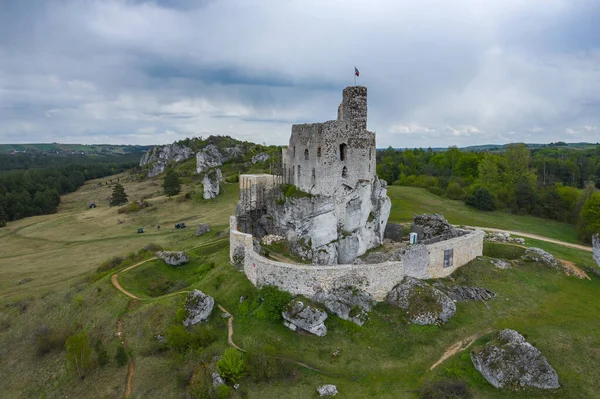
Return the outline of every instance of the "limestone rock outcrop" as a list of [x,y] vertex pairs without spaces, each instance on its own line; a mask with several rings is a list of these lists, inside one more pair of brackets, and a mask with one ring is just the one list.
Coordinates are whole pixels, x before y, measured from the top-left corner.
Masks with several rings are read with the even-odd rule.
[[596,234],[592,237],[593,247],[593,256],[599,267],[600,267],[600,234]]
[[325,336],[327,332],[327,329],[324,322],[327,318],[327,313],[303,302],[303,301],[294,299],[290,302],[282,313],[285,325],[294,331],[299,328],[318,336]]
[[524,255],[522,257],[523,260],[528,261],[539,262],[558,270],[561,270],[560,266],[557,259],[551,254],[539,248],[527,248]]
[[184,251],[160,251],[156,252],[156,256],[164,260],[168,265],[175,266],[179,266],[185,264],[189,262],[189,258]]
[[207,320],[213,311],[214,305],[214,298],[205,294],[199,290],[196,289],[187,295],[185,308],[188,313],[188,317],[183,321],[183,325],[187,327]]
[[211,231],[210,226],[207,224],[199,224],[196,231],[195,235],[197,236],[201,236]]
[[217,197],[220,193],[220,183],[223,179],[222,174],[220,169],[216,168],[217,169],[210,169],[205,175],[202,181],[204,191],[203,195],[204,199],[212,199]]
[[327,292],[320,292],[314,298],[314,300],[324,305],[328,311],[343,319],[351,321],[358,325],[362,326],[368,319],[368,314],[376,303],[374,297],[370,294],[358,288],[350,286],[340,288],[336,288]]
[[148,177],[153,177],[163,173],[171,162],[182,162],[192,157],[193,153],[192,149],[176,143],[172,144],[163,146],[158,146],[151,149],[143,155],[140,161],[140,166],[150,165],[148,172]]
[[439,288],[454,301],[473,301],[477,300],[486,301],[495,297],[497,295],[489,290],[485,288],[481,287],[457,286],[453,286],[449,287]]
[[498,333],[495,341],[489,342],[482,350],[471,352],[471,358],[474,366],[490,384],[497,388],[504,388],[512,390],[518,390],[526,388],[555,389],[560,387],[557,373],[538,349],[526,341],[524,337],[515,330],[505,329]]
[[399,307],[407,312],[407,316],[411,322],[422,325],[441,324],[447,322],[456,312],[456,306],[453,300],[441,291],[422,281],[411,277],[405,277],[402,282],[393,288],[387,295],[385,300],[390,304]]
[[255,164],[261,162],[267,161],[270,157],[269,155],[263,152],[253,156],[251,160],[252,163]]
[[331,397],[335,396],[338,392],[336,385],[331,384],[328,384],[317,387],[317,393],[318,391],[320,397]]
[[500,232],[486,232],[485,237],[485,241],[491,242],[510,243],[521,244],[521,245],[525,244],[525,239],[518,237],[511,237],[510,233]]
[[270,216],[263,225],[266,233],[283,236],[291,243],[290,248],[298,255],[317,264],[349,264],[369,249],[379,246],[383,242],[385,229],[392,203],[387,195],[386,182],[374,177],[373,181],[359,181],[354,188],[342,184],[333,196],[307,194],[303,196],[286,198],[283,202],[271,202],[266,213]]
[[419,236],[419,240],[427,240],[436,237],[452,238],[452,237],[456,236],[456,231],[452,225],[440,214],[414,214],[413,227],[420,227],[420,231],[422,228],[422,235]]
[[200,174],[212,168],[220,166],[226,162],[236,157],[243,155],[244,153],[243,147],[239,145],[221,150],[216,146],[210,143],[196,154],[196,173]]

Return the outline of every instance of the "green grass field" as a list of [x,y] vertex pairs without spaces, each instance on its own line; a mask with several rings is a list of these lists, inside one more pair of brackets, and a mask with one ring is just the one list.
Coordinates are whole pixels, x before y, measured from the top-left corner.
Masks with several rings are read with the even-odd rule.
[[[477,374],[468,358],[469,348],[453,356],[432,371],[427,371],[451,345],[475,334],[484,334],[474,345],[485,343],[489,331],[502,328],[516,328],[546,356],[559,375],[562,388],[550,395],[557,398],[595,397],[600,387],[596,369],[600,353],[600,303],[597,299],[600,279],[591,273],[591,280],[580,280],[533,263],[516,264],[511,270],[496,270],[485,257],[457,270],[448,284],[484,286],[498,295],[485,306],[481,303],[457,303],[457,315],[441,327],[408,325],[404,313],[385,304],[378,304],[362,328],[331,315],[327,320],[328,333],[325,338],[295,333],[280,324],[256,318],[257,290],[230,264],[227,240],[204,246],[225,229],[238,197],[237,185],[225,185],[226,193],[215,201],[168,199],[160,194],[160,178],[140,182],[124,182],[131,200],[146,197],[155,209],[126,215],[104,205],[111,188],[96,181],[89,182],[81,189],[64,197],[59,213],[17,221],[0,230],[0,373],[0,391],[3,397],[123,397],[127,367],[118,367],[113,357],[121,341],[115,334],[120,324],[135,366],[132,397],[154,398],[185,397],[187,381],[205,361],[209,363],[227,349],[227,322],[216,309],[205,327],[216,333],[215,341],[201,348],[179,354],[161,349],[156,338],[178,323],[178,311],[183,305],[187,291],[197,288],[212,296],[234,316],[234,342],[249,350],[267,350],[285,359],[301,361],[328,373],[322,374],[291,365],[293,374],[261,384],[249,378],[241,380],[241,389],[232,393],[231,398],[317,398],[315,386],[326,383],[336,383],[342,398],[418,398],[420,386],[429,382],[449,379],[465,381],[477,398],[542,398],[548,395],[537,390],[518,394],[496,390]],[[563,225],[534,218],[474,211],[457,202],[436,197],[422,189],[390,187],[393,221],[408,221],[416,211],[444,213],[451,222],[541,233]],[[101,339],[111,358],[105,367],[94,366],[82,381],[67,366],[65,351],[59,346],[43,356],[36,353],[36,338],[43,329],[72,332],[85,327],[93,342]],[[90,278],[101,263],[114,255],[126,255],[152,242],[171,249],[190,249],[190,264],[175,268],[156,260],[120,274],[119,283],[143,300],[131,301],[111,286],[109,275],[93,282]],[[590,253],[526,238],[527,244],[541,247],[584,268],[594,264]],[[485,255],[512,259],[522,255],[523,248],[502,244],[485,244]],[[201,237],[194,237],[196,223],[209,223],[214,231]],[[563,232],[551,237],[574,242],[573,234]],[[171,225],[184,220],[190,227],[178,231]],[[85,209],[91,199],[100,204],[98,209]],[[192,179],[184,190],[197,191]],[[145,234],[135,234],[138,226],[147,229]],[[19,285],[20,280],[30,277],[33,281]],[[338,347],[341,354],[336,358],[332,354]],[[249,297],[240,304],[240,296]]]

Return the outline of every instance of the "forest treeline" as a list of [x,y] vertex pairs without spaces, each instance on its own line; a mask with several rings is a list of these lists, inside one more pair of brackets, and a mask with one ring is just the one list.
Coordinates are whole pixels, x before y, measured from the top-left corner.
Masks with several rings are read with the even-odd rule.
[[15,220],[30,216],[53,213],[57,210],[60,200],[60,195],[75,191],[88,180],[102,177],[118,173],[136,166],[138,156],[88,157],[73,158],[69,157],[33,157],[9,155],[1,155],[0,164],[12,170],[0,170],[0,227],[4,226],[7,221]]
[[447,151],[435,152],[430,149],[408,149],[402,150],[390,148],[377,152],[377,172],[379,177],[394,185],[421,187],[435,194],[457,200],[464,200],[466,204],[482,210],[501,210],[521,214],[528,214],[557,220],[577,225],[582,240],[589,241],[592,233],[600,231],[600,180],[600,147],[588,150],[575,150],[551,147],[530,150],[523,144],[510,144],[504,152],[464,152],[455,147],[450,147]]

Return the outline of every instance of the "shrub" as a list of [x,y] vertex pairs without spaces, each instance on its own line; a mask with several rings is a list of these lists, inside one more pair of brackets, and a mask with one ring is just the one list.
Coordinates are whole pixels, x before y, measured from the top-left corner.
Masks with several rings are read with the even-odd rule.
[[489,211],[495,210],[495,204],[494,199],[492,195],[486,188],[482,187],[477,187],[473,192],[465,201],[466,205],[474,207],[480,210]]
[[462,188],[459,183],[455,182],[451,182],[446,189],[446,194],[448,198],[456,200],[460,200],[464,198],[464,192]]
[[45,325],[40,326],[34,331],[33,336],[35,343],[35,348],[37,356],[43,356],[56,349],[60,349],[64,347],[66,341],[69,336],[69,331],[65,329],[52,330],[52,329]]
[[230,347],[225,352],[222,357],[217,363],[217,368],[222,377],[227,381],[231,383],[236,383],[244,374],[246,365],[242,353],[237,350],[237,349]]
[[444,381],[431,382],[423,386],[420,390],[420,398],[425,399],[467,399],[472,398],[472,395],[468,388],[467,384],[463,381],[455,380],[442,380]]
[[108,353],[101,340],[99,339],[98,339],[95,344],[94,349],[96,353],[97,357],[98,363],[101,367],[103,367],[109,363],[109,358]]
[[189,351],[201,348],[206,347],[213,343],[219,336],[212,326],[195,326],[189,333],[182,324],[176,324],[169,327],[166,332],[165,335],[168,347],[177,352],[183,354]]
[[143,200],[143,201],[131,203],[125,206],[123,206],[118,209],[118,213],[121,214],[128,214],[136,212],[146,208],[149,208],[151,206],[147,201]]
[[85,378],[85,373],[91,363],[91,349],[89,345],[89,337],[86,331],[84,330],[81,332],[71,336],[65,341],[65,346],[67,353],[67,360],[69,364],[76,372],[81,379]]
[[292,363],[270,357],[275,352],[274,348],[265,346],[262,351],[251,351],[247,354],[249,374],[255,383],[259,383],[272,381],[278,379],[288,378],[294,375],[297,367]]
[[283,319],[281,313],[292,299],[292,295],[287,292],[279,290],[277,287],[271,286],[265,286],[259,290],[258,296],[262,301],[260,307],[256,310],[255,315],[258,318],[262,320],[274,322],[279,322]]
[[118,367],[122,367],[128,363],[128,355],[124,347],[120,345],[117,349],[115,357]]
[[117,268],[125,259],[124,257],[115,256],[104,262],[97,268],[97,272],[104,272],[112,270]]
[[427,187],[427,191],[428,191],[435,195],[440,196],[444,196],[445,192],[442,188],[434,186],[429,186],[431,187]]

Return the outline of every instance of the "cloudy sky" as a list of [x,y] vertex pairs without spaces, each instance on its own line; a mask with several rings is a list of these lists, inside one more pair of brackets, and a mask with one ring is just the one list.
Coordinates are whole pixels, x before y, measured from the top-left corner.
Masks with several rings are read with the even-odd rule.
[[0,143],[40,142],[152,144],[167,143],[187,137],[226,134],[249,141],[286,144],[292,123],[334,120],[343,87],[353,84],[354,64],[361,70],[358,82],[369,89],[369,128],[377,132],[377,147],[460,146],[489,143],[570,141],[600,141],[600,2],[595,0],[156,0],[0,0]]

